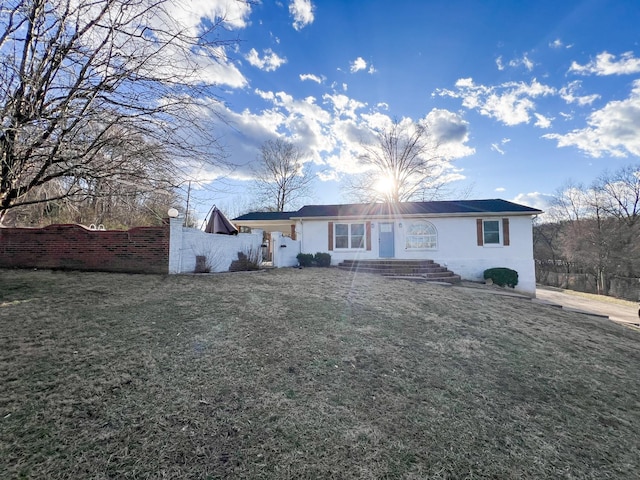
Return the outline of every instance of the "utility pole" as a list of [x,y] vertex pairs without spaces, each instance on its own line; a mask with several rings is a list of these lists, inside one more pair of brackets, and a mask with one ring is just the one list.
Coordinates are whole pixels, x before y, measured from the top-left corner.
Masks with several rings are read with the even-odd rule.
[[183,224],[183,226],[188,226],[189,207],[190,199],[191,181],[189,181],[188,184],[188,188],[186,206],[185,218]]

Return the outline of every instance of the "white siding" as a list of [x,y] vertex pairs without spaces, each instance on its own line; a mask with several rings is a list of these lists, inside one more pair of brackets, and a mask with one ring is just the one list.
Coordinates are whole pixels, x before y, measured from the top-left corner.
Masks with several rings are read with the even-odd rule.
[[[405,233],[408,223],[419,219],[372,220],[371,237],[371,250],[328,250],[328,220],[305,220],[297,224],[301,242],[301,251],[305,253],[328,252],[332,257],[332,264],[336,265],[346,259],[379,259],[378,233],[380,222],[393,222],[395,239],[395,259],[431,259],[459,275],[464,279],[478,281],[483,280],[483,270],[495,267],[506,267],[517,271],[519,276],[518,290],[535,296],[535,274],[533,256],[532,221],[530,216],[509,217],[510,246],[477,246],[476,219],[480,218],[500,220],[507,217],[497,216],[479,217],[466,217],[422,218],[434,225],[438,234],[438,245],[436,249],[416,250],[407,250]],[[362,219],[354,220],[338,220],[339,223],[366,222]],[[501,230],[501,242],[504,236]]]

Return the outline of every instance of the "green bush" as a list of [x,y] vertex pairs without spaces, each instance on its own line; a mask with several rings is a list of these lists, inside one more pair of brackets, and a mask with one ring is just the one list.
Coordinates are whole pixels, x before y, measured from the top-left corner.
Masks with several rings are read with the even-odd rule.
[[317,266],[322,267],[329,267],[331,264],[331,255],[327,253],[317,252],[315,255],[315,261]]
[[296,257],[301,267],[308,267],[312,266],[314,259],[314,258],[313,254],[309,254],[299,253]]
[[507,268],[502,267],[500,268],[494,268],[488,269],[484,271],[484,279],[491,279],[493,283],[500,286],[504,286],[515,287],[518,283],[518,273],[514,270]]

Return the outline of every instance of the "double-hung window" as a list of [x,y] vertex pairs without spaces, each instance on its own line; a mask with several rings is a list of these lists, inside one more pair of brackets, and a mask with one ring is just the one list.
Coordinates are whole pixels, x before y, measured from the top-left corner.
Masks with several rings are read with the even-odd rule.
[[497,220],[483,220],[483,241],[485,245],[500,245],[500,222]]
[[349,248],[349,224],[340,224],[336,223],[335,226],[335,248]]
[[495,219],[477,219],[477,240],[478,246],[509,246],[510,242],[509,227],[509,218]]
[[335,223],[335,249],[361,249],[365,248],[365,223],[353,223],[349,224],[343,223]]

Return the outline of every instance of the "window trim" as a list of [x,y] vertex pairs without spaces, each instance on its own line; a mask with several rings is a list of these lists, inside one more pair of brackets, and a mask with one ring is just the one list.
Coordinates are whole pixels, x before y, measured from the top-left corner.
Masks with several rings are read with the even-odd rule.
[[[477,245],[480,246],[492,248],[501,247],[506,247],[510,245],[510,234],[509,217],[500,218],[502,217],[490,217],[488,218],[479,218],[476,220],[477,230]],[[487,243],[486,240],[485,222],[498,222],[498,243]]]
[[[483,219],[482,228],[483,226],[483,245],[489,247],[502,246],[502,242],[503,238],[502,232],[501,223],[499,219]],[[493,242],[487,242],[487,234],[495,234],[496,232],[498,236],[497,241]],[[497,224],[497,232],[494,230],[487,231],[486,224],[489,222]]]
[[[360,251],[371,250],[371,222],[362,220],[364,221],[343,221],[329,222],[328,228],[329,234],[328,242],[330,251],[337,251],[341,252],[352,251]],[[337,247],[337,237],[338,225],[348,225],[347,237],[347,247]],[[362,225],[362,235],[353,235],[353,225]],[[361,247],[352,247],[354,237],[362,237]],[[340,235],[341,237],[345,237],[345,235]]]

